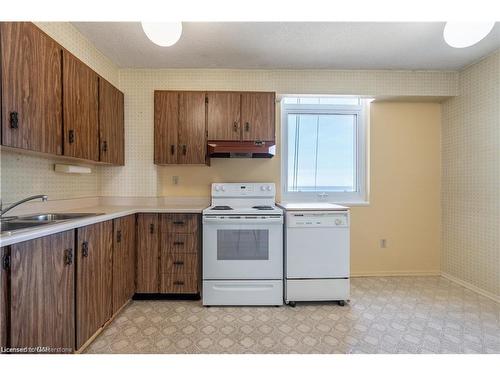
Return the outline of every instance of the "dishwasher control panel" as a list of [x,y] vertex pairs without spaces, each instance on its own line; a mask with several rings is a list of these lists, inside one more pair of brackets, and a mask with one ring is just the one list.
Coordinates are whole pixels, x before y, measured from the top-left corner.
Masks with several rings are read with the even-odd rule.
[[286,226],[289,227],[349,227],[349,212],[288,212],[286,215]]

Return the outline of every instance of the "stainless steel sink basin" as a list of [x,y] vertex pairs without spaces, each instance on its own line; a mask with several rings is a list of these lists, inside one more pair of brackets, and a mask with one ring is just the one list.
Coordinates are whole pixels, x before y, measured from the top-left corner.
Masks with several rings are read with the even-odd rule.
[[87,217],[100,215],[102,214],[92,213],[48,213],[30,216],[21,216],[17,218],[18,220],[43,222],[48,221],[60,221]]
[[0,220],[0,233],[3,234],[14,231],[28,229],[39,226],[56,223],[73,219],[76,219],[101,215],[104,213],[43,213],[43,214],[15,217],[7,217]]
[[43,223],[35,222],[12,221],[6,221],[8,222],[1,222],[0,225],[0,229],[1,233],[13,231],[23,229],[25,229],[37,226],[43,225]]

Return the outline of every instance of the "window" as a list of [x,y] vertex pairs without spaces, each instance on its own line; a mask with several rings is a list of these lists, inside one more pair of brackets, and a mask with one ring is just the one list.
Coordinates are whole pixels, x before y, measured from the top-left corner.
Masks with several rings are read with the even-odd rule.
[[283,201],[324,201],[342,203],[360,203],[366,201],[366,169],[365,114],[368,101],[355,96],[343,97],[285,97],[282,101],[282,146],[282,183]]

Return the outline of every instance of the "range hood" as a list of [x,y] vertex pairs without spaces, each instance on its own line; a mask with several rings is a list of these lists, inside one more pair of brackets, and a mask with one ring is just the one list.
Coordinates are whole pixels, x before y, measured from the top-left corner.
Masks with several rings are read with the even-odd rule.
[[207,147],[208,151],[208,156],[211,158],[272,158],[275,154],[276,149],[275,142],[261,141],[208,141]]

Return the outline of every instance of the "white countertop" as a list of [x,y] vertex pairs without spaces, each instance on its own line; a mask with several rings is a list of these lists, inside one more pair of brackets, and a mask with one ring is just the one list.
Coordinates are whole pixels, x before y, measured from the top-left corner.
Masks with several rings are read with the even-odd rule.
[[[36,227],[10,232],[10,234],[4,234],[0,235],[0,247],[6,246],[25,241],[76,228],[114,219],[120,217],[138,213],[201,213],[208,205],[196,203],[196,204],[183,203],[181,204],[170,204],[154,206],[113,206],[101,205],[69,210],[58,210],[57,213],[100,213],[101,215],[68,220],[55,223],[41,225]],[[50,211],[44,212],[42,213],[50,213]]]
[[344,206],[326,202],[299,202],[301,203],[293,202],[282,202],[277,204],[280,207],[287,211],[345,211],[350,209]]

